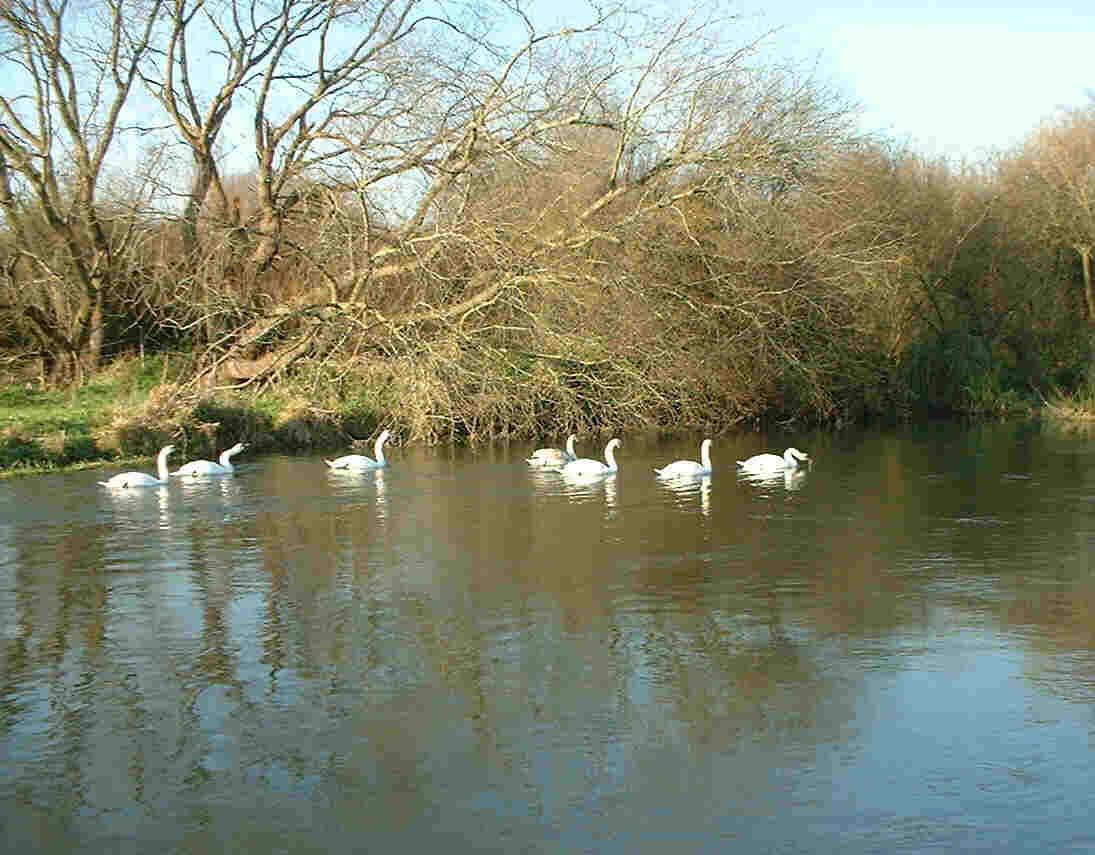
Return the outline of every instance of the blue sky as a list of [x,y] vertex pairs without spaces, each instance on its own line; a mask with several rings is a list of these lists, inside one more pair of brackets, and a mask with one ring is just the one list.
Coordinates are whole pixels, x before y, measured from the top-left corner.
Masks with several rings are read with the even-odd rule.
[[[982,2],[912,4],[898,0],[841,0],[813,3],[808,0],[731,0],[744,15],[743,42],[760,30],[779,28],[766,46],[774,56],[815,67],[817,75],[863,107],[859,127],[905,144],[927,155],[981,161],[997,150],[1007,150],[1022,142],[1058,110],[1089,105],[1095,88],[1095,0],[1078,1],[1075,6],[1036,8],[1032,5]],[[253,164],[250,122],[244,109],[236,118],[237,130],[224,137],[225,154],[244,171]],[[570,22],[588,19],[588,0],[529,0],[530,8]],[[681,11],[704,0],[636,0],[631,5],[651,4]]]
[[996,149],[1007,149],[1021,142],[1059,109],[1088,105],[1095,86],[1095,2],[1077,3],[1072,8],[1000,3],[940,3],[862,2],[812,3],[802,0],[744,0],[745,14],[761,16],[766,25],[784,27],[775,37],[775,47],[788,56],[817,61],[819,74],[863,105],[862,129],[877,130],[924,153],[979,161]]

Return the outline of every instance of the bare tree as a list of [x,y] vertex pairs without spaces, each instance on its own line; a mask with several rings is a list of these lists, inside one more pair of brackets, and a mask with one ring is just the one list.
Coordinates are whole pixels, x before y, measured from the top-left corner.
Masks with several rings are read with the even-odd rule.
[[[33,255],[29,236],[20,262],[69,290],[79,280],[90,317],[102,302],[102,278],[133,233],[95,227],[94,184],[136,75],[188,147],[194,167],[181,216],[184,265],[174,268],[190,322],[202,321],[210,371],[247,383],[275,378],[295,364],[375,366],[379,376],[420,377],[420,412],[481,435],[543,420],[544,406],[562,419],[668,423],[686,411],[693,422],[712,410],[749,412],[748,361],[774,387],[793,373],[819,406],[828,406],[823,375],[836,369],[803,358],[805,336],[854,338],[870,265],[884,262],[895,241],[881,222],[826,176],[849,139],[849,107],[809,76],[770,64],[762,52],[767,38],[719,3],[667,16],[650,7],[595,7],[567,26],[543,25],[537,7],[504,0],[450,7],[412,0],[145,0],[139,14],[114,0],[109,19],[66,26],[77,9],[21,0],[3,18],[16,50],[5,54],[27,94],[5,101],[0,183],[9,220],[30,197],[69,201],[84,219],[43,214],[77,273]],[[76,89],[72,62],[58,61],[70,32],[82,33],[73,54],[97,71],[97,87]],[[250,170],[225,165],[217,154],[244,127],[249,135]],[[247,200],[229,194],[225,168],[254,179]],[[543,392],[516,404],[506,388],[518,377]],[[48,177],[64,172],[57,159],[75,174],[70,186]],[[421,435],[436,435],[422,415]],[[686,401],[688,385],[705,390]],[[226,307],[231,318],[209,321]]]
[[114,0],[88,7],[65,0],[13,0],[0,6],[0,73],[8,83],[0,97],[0,199],[11,233],[8,274],[9,292],[0,303],[0,310],[19,316],[51,357],[58,372],[79,377],[98,364],[103,341],[104,298],[118,261],[132,241],[133,231],[103,222],[97,198],[107,161],[124,127],[123,116],[141,57],[148,51],[161,0],[144,0],[138,3]]
[[1080,260],[1088,321],[1095,325],[1095,286],[1092,269],[1092,255],[1095,248],[1095,104],[1072,111],[1044,124],[1015,155],[1004,160],[1001,173],[1006,192],[1015,198],[1023,200],[1029,215],[1028,227],[1050,246],[1062,247],[1075,252]]
[[[853,340],[866,267],[897,255],[893,236],[866,214],[842,223],[855,201],[820,178],[850,137],[850,108],[808,75],[770,65],[761,53],[768,33],[749,33],[740,19],[715,6],[665,19],[646,9],[593,10],[581,26],[542,28],[529,11],[512,3],[481,7],[508,26],[494,33],[471,22],[413,16],[419,7],[383,7],[370,18],[377,42],[329,101],[315,72],[300,72],[295,110],[268,95],[254,114],[259,184],[273,188],[255,226],[254,264],[273,264],[278,254],[308,255],[315,287],[279,303],[239,333],[219,358],[237,379],[274,377],[294,360],[328,354],[372,354],[395,366],[432,360],[445,393],[422,404],[425,410],[469,413],[479,405],[453,391],[499,367],[502,376],[537,380],[575,420],[595,410],[611,421],[671,421],[685,405],[697,419],[714,398],[741,404],[750,394],[744,361],[767,365],[766,383],[796,370],[821,406],[829,406],[816,364],[802,357],[807,341],[827,329]],[[288,242],[280,223],[302,196],[305,177],[329,190],[323,240]],[[532,409],[482,416],[483,429],[538,417]],[[704,376],[711,398],[682,404],[682,388]],[[290,77],[268,68],[254,92],[271,91]],[[475,391],[478,400],[506,401],[501,387]]]
[[[255,211],[243,225],[251,275],[262,274],[287,256],[307,257],[321,289],[298,302],[357,300],[367,280],[400,275],[438,254],[445,243],[426,234],[437,225],[438,200],[475,162],[514,153],[523,141],[548,130],[550,123],[528,114],[518,117],[525,127],[517,127],[508,89],[534,45],[592,30],[605,20],[594,13],[588,27],[559,29],[543,35],[530,30],[527,44],[507,58],[488,39],[487,9],[467,11],[463,19],[436,17],[437,8],[415,0],[396,2],[292,2],[281,4],[193,3],[177,0],[168,50],[144,72],[146,84],[174,117],[199,166],[184,218],[191,248],[197,247],[196,217],[212,187],[223,200],[213,144],[235,107],[250,111],[255,157]],[[349,268],[327,269],[307,245],[286,242],[285,218],[325,184],[332,203],[357,212],[357,230],[367,243],[372,237],[372,213],[385,208],[376,201],[387,191],[403,200],[404,211],[388,219],[399,223],[382,246],[357,253]],[[204,54],[199,73],[188,41],[200,37],[220,40],[221,85],[203,101],[194,81],[210,73],[210,57]],[[506,141],[498,145],[480,137],[499,116],[509,123]],[[488,11],[505,13],[519,24],[527,20],[517,7],[499,5]],[[562,121],[585,121],[579,112]]]
[[[256,210],[248,231],[252,239],[250,261],[259,272],[269,267],[279,251],[284,216],[300,198],[299,184],[317,175],[325,164],[337,163],[348,149],[342,128],[355,119],[365,124],[403,120],[409,125],[422,94],[410,92],[407,85],[411,58],[401,47],[427,29],[446,29],[457,39],[464,38],[458,21],[440,19],[419,0],[362,0],[334,2],[327,0],[224,0],[172,0],[170,32],[163,49],[146,57],[144,84],[166,109],[193,154],[196,169],[184,216],[188,252],[198,251],[198,216],[212,189],[220,215],[227,215],[230,205],[218,173],[217,144],[228,122],[242,117],[252,129]],[[449,57],[453,52],[439,39],[435,45]]]

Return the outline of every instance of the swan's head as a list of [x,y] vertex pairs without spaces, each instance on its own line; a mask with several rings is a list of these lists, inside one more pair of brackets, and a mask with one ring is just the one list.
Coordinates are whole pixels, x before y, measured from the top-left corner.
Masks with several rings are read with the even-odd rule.
[[229,451],[231,454],[236,454],[241,452],[247,448],[247,443],[243,442],[237,442]]
[[607,444],[605,450],[606,455],[620,447],[621,443],[620,439],[616,438],[612,438]]
[[391,431],[388,429],[384,429],[379,436],[377,442],[382,443],[386,442],[391,436]]
[[791,447],[786,450],[785,457],[789,462],[804,462],[809,461],[809,457],[806,453],[802,452],[795,448]]
[[175,445],[169,444],[160,449],[159,456],[165,457],[171,454],[175,451]]

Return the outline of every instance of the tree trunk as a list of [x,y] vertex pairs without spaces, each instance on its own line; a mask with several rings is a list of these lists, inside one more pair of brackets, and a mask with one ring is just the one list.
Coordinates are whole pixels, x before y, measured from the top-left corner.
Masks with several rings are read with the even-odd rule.
[[200,158],[195,154],[195,162],[196,172],[183,213],[182,222],[183,254],[188,264],[193,264],[199,256],[200,249],[198,227],[198,215],[208,191],[212,181],[212,174],[207,164],[202,163]]
[[1095,290],[1093,290],[1092,273],[1092,247],[1089,245],[1077,245],[1076,248],[1081,258],[1083,271],[1084,291],[1088,312],[1088,319],[1090,323],[1095,323]]
[[251,263],[254,267],[257,274],[263,273],[270,268],[280,248],[282,233],[281,214],[275,202],[269,198],[263,198],[260,194],[260,211],[255,229],[258,235],[258,240],[251,255]]
[[91,373],[96,372],[101,364],[101,357],[104,338],[104,324],[101,291],[92,309],[89,320],[90,327],[88,333],[83,356],[84,367]]

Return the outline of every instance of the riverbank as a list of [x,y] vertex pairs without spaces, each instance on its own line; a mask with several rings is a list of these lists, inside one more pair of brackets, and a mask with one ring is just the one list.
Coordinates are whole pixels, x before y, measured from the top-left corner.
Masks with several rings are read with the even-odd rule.
[[175,443],[179,458],[214,457],[224,448],[243,440],[257,452],[295,452],[346,447],[358,439],[366,439],[375,431],[379,416],[358,404],[338,409],[315,405],[285,389],[249,397],[224,393],[202,396],[190,389],[174,371],[169,356],[119,361],[83,385],[64,388],[44,388],[31,380],[9,376],[0,383],[0,477],[70,469],[78,469],[152,458],[163,444]]
[[1090,426],[1095,426],[1095,396],[1062,395],[1045,402],[1044,407],[1046,414],[1054,420],[1066,424]]
[[[348,403],[331,394],[325,401],[285,383],[257,395],[222,391],[200,396],[185,379],[185,359],[158,356],[118,361],[81,386],[48,388],[29,378],[10,375],[0,379],[0,477],[146,461],[168,442],[176,445],[179,459],[215,458],[221,450],[243,440],[256,453],[293,453],[334,450],[368,443],[382,422],[400,428],[396,416],[359,398]],[[1042,414],[1061,425],[1095,425],[1095,399],[1060,396],[1042,405]]]

